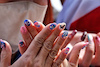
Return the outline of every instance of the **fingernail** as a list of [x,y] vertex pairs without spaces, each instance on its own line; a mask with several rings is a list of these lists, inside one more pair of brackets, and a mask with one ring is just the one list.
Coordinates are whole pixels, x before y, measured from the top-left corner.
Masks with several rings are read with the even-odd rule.
[[69,54],[68,53],[70,49],[68,46],[65,50],[65,54]]
[[62,39],[63,37],[65,40],[66,36],[68,36],[68,32],[66,31],[64,31],[62,35]]
[[73,30],[73,31],[69,36],[69,38],[73,38],[74,36],[77,32],[77,30]]
[[30,22],[27,18],[24,22],[26,26],[30,26],[31,23]]
[[87,36],[89,44],[92,44],[93,42],[93,38],[91,34],[87,34]]
[[40,25],[38,21],[34,21],[34,24],[36,27],[40,27]]
[[84,41],[86,37],[87,33],[86,31],[84,32],[83,33],[81,39],[81,41]]
[[27,31],[26,27],[22,26],[21,28],[21,32],[24,33],[28,32]]
[[85,42],[87,43],[83,44],[83,48],[82,48],[83,50],[86,46],[87,48],[87,46],[89,43],[89,42]]
[[24,42],[21,40],[20,40],[19,44],[22,48],[24,46]]
[[59,27],[60,30],[61,28],[61,30],[65,28],[66,24],[65,23],[61,23]]
[[50,26],[51,31],[52,30],[56,27],[56,23],[52,23]]
[[2,49],[6,48],[6,44],[1,40],[0,42],[1,46],[1,50]]

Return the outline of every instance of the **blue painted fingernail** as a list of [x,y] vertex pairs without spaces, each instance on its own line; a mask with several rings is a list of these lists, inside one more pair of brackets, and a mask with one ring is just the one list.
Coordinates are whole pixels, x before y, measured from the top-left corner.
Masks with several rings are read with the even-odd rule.
[[66,38],[66,37],[68,34],[67,30],[66,32],[65,30],[62,35],[62,38]]
[[24,43],[21,39],[19,43],[22,48],[24,45]]
[[27,18],[24,22],[26,26],[30,26],[31,23],[30,22]]
[[35,21],[34,24],[36,27],[40,27],[40,25],[38,21]]
[[88,41],[91,45],[93,42],[93,36],[90,34],[87,35]]
[[83,44],[83,48],[81,49],[83,49],[88,46],[89,42],[85,42],[87,43]]
[[56,24],[54,23],[50,25],[50,29],[53,30],[56,26]]
[[2,41],[0,41],[1,48],[6,48],[6,44]]
[[65,50],[65,52],[67,55],[70,49],[68,46]]

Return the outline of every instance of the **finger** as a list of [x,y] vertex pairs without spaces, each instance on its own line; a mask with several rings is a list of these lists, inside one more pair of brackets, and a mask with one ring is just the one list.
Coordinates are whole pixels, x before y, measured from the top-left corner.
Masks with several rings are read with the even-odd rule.
[[86,48],[86,50],[84,56],[82,60],[83,62],[82,61],[82,66],[88,67],[91,63],[94,52],[95,46],[94,48],[94,44],[92,35],[88,34],[87,37],[89,44]]
[[58,53],[58,52],[66,38],[66,37],[68,34],[68,32],[67,31],[63,31],[60,35],[53,48],[49,53],[49,57],[48,55],[45,65],[46,66],[51,66],[55,57]]
[[45,27],[41,22],[35,21],[34,24],[36,28],[37,31],[39,32]]
[[[67,48],[63,49],[59,54],[57,57],[56,59],[55,57],[55,61],[53,63],[52,67],[59,67],[63,61],[64,61],[67,56],[68,53],[70,49],[68,46]],[[67,63],[66,64],[68,65],[68,62],[66,60]],[[69,67],[70,66],[68,66],[68,67]]]
[[20,53],[23,54],[27,49],[28,48],[22,40],[20,40],[19,45],[18,45]]
[[73,66],[74,64],[74,67],[76,67],[78,65],[78,61],[80,50],[85,47],[89,44],[88,42],[84,43],[86,42],[80,42],[76,44],[75,45],[72,50],[71,53],[69,60],[69,63]]
[[[37,30],[36,30],[34,25],[32,21],[27,19],[24,21],[25,26],[32,37],[34,40],[34,37],[38,34]],[[40,28],[40,25],[39,26]]]
[[20,29],[22,36],[25,42],[25,45],[28,46],[30,45],[28,44],[30,44],[32,40],[29,33],[28,32],[26,28],[27,27],[22,26]]
[[97,35],[94,39],[96,49],[95,54],[95,56],[92,62],[93,65],[100,66],[100,62],[99,64],[100,60],[100,37],[98,36]]
[[63,46],[62,45],[62,49],[66,47],[66,46],[73,38],[77,32],[77,30],[74,30],[70,35],[69,33],[68,37],[65,42]]
[[[41,32],[40,30],[40,34],[39,32],[31,43],[26,52],[26,54],[28,54],[29,55],[34,59],[35,57],[38,53],[44,42],[50,35],[55,29],[56,28],[56,24],[55,23],[51,24],[50,24],[45,27]],[[34,48],[34,52],[33,50]],[[32,55],[30,55],[30,54],[31,54]]]
[[[43,60],[42,62],[45,62],[45,60],[43,60],[43,59],[46,59],[49,53],[49,52],[52,49],[55,39],[59,36],[60,33],[65,28],[65,23],[62,23],[57,25],[56,29],[52,32],[52,34],[48,37],[43,44],[44,44],[43,48],[41,50],[39,54],[39,57],[41,60]],[[58,44],[58,41],[57,44],[59,45],[58,48],[56,47],[57,49],[56,52],[58,52],[58,50],[59,50],[60,46],[61,46],[64,40],[64,39],[63,40],[60,39],[61,40],[61,43],[60,44]],[[42,59],[42,58],[44,58]],[[55,45],[56,46],[56,45]],[[55,48],[55,47],[54,47]]]
[[0,43],[2,49],[1,54],[1,67],[8,67],[11,63],[11,59],[12,51],[10,46],[9,43],[3,40],[1,40]]

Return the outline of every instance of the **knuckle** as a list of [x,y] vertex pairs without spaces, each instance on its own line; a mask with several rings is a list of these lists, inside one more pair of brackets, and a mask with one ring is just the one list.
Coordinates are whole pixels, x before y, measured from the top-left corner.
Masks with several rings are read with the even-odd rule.
[[52,48],[52,46],[53,42],[51,41],[47,41],[43,43],[45,44],[44,45],[46,49],[51,50]]
[[34,66],[32,67],[42,67],[44,65],[39,61],[41,60],[37,59],[34,61]]
[[61,64],[56,62],[52,64],[54,65],[51,67],[59,67],[60,65]]
[[58,51],[57,50],[53,50],[49,53],[51,54],[49,55],[55,58],[55,56],[56,56]]
[[[29,65],[33,64],[31,62],[31,60],[30,55],[27,54],[25,55],[23,60],[24,64]],[[26,60],[27,60],[27,61],[26,62]]]
[[34,40],[37,46],[38,45],[40,47],[41,47],[44,41],[44,38],[42,37],[37,37],[39,38],[35,38]]

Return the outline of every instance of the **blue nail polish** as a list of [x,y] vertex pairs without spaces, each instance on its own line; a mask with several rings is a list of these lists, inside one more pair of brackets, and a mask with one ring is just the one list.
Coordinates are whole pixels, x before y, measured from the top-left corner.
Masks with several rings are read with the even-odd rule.
[[93,42],[93,38],[91,34],[88,34],[87,37],[89,43],[92,44]]
[[2,41],[1,42],[1,48],[6,48],[6,44]]
[[31,23],[30,23],[28,19],[27,18],[24,22],[26,26],[30,26]]
[[83,49],[88,46],[89,42],[85,42],[87,43],[83,44],[83,48],[81,49]]
[[69,34],[68,33],[66,30],[64,33],[63,31],[62,38],[67,38],[65,37]]
[[21,41],[19,43],[22,48],[24,45],[24,43],[25,42]]
[[51,31],[52,30],[56,27],[56,24],[51,24],[50,27]]
[[40,27],[40,25],[38,21],[35,21],[34,24],[36,27]]
[[68,46],[65,50],[66,55],[69,51],[70,49]]

